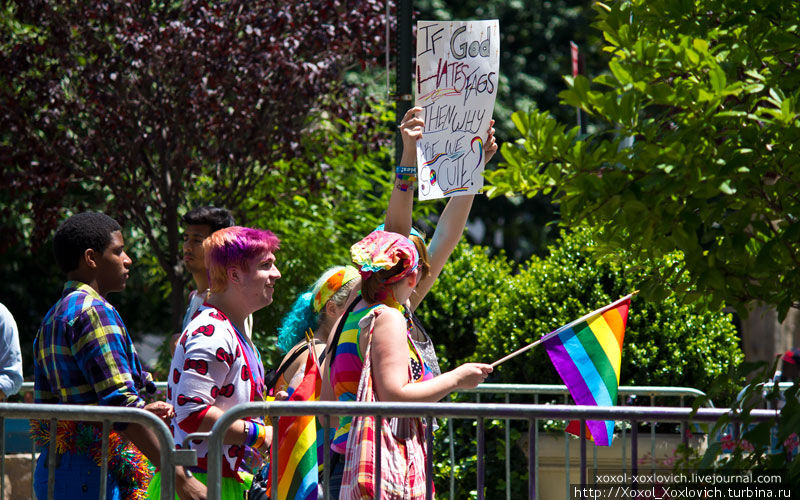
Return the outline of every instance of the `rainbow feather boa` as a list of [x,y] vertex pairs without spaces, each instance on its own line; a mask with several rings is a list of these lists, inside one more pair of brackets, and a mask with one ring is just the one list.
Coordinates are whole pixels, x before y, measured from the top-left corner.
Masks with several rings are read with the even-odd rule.
[[[112,429],[109,435],[108,470],[119,486],[122,499],[143,500],[147,498],[147,489],[151,478],[155,469],[146,457],[131,443],[122,437]],[[60,453],[84,454],[90,456],[98,466],[101,466],[102,454],[102,426],[98,423],[91,423],[71,421],[57,421],[56,450]],[[38,446],[47,446],[50,441],[49,421],[31,420],[31,434]]]

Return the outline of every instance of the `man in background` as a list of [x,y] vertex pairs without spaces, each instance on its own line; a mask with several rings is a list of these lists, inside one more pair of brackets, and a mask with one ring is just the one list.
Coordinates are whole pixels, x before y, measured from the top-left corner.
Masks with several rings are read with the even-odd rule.
[[[203,246],[203,241],[217,230],[234,226],[235,222],[231,212],[224,208],[209,206],[202,206],[191,210],[184,215],[182,219],[184,226],[183,261],[186,269],[192,276],[196,288],[190,292],[188,305],[182,323],[182,331],[194,317],[208,295],[209,284],[208,271],[205,265]],[[173,355],[182,332],[177,332],[171,337],[170,350]],[[246,335],[250,338],[252,331],[252,316],[249,316],[244,326]]]
[[22,362],[17,325],[10,311],[0,302],[0,401],[4,401],[8,397],[18,392],[21,387],[23,381]]

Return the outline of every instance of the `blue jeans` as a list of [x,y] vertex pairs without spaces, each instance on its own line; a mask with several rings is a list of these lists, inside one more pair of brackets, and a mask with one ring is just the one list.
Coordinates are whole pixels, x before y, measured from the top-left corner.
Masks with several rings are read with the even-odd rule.
[[[65,453],[56,459],[54,500],[71,500],[75,499],[88,500],[97,500],[100,496],[100,478],[101,468],[87,455]],[[48,488],[48,460],[49,446],[44,446],[41,451],[34,474],[34,489],[36,496],[39,500],[46,500]],[[106,498],[110,500],[121,500],[120,490],[114,478],[109,475],[107,479]]]
[[331,499],[338,499],[339,495],[345,466],[344,455],[331,451],[331,464],[330,485]]

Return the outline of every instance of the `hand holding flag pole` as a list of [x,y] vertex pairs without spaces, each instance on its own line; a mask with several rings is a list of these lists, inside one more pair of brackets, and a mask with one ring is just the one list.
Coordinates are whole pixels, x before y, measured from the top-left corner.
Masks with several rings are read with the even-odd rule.
[[527,351],[567,329],[595,315],[603,312],[614,307],[623,302],[630,299],[633,296],[639,293],[639,289],[621,298],[615,302],[589,313],[574,321],[551,332],[530,344],[513,352],[491,364],[492,368],[519,355]]

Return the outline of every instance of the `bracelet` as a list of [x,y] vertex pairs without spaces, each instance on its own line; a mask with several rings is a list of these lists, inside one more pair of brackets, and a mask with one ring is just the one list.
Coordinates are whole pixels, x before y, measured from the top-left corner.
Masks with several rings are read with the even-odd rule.
[[253,448],[257,449],[261,448],[266,440],[266,427],[260,424],[252,423],[257,429],[257,437],[255,441],[252,446]]
[[245,429],[246,427],[247,436],[244,443],[247,446],[253,446],[257,438],[257,431],[255,423],[251,422],[244,421]]
[[396,166],[395,173],[399,175],[402,174],[416,174],[417,170],[415,166]]
[[416,176],[408,174],[397,174],[396,179],[400,184],[395,186],[401,191],[406,192],[411,186],[412,188],[414,183],[417,179]]

